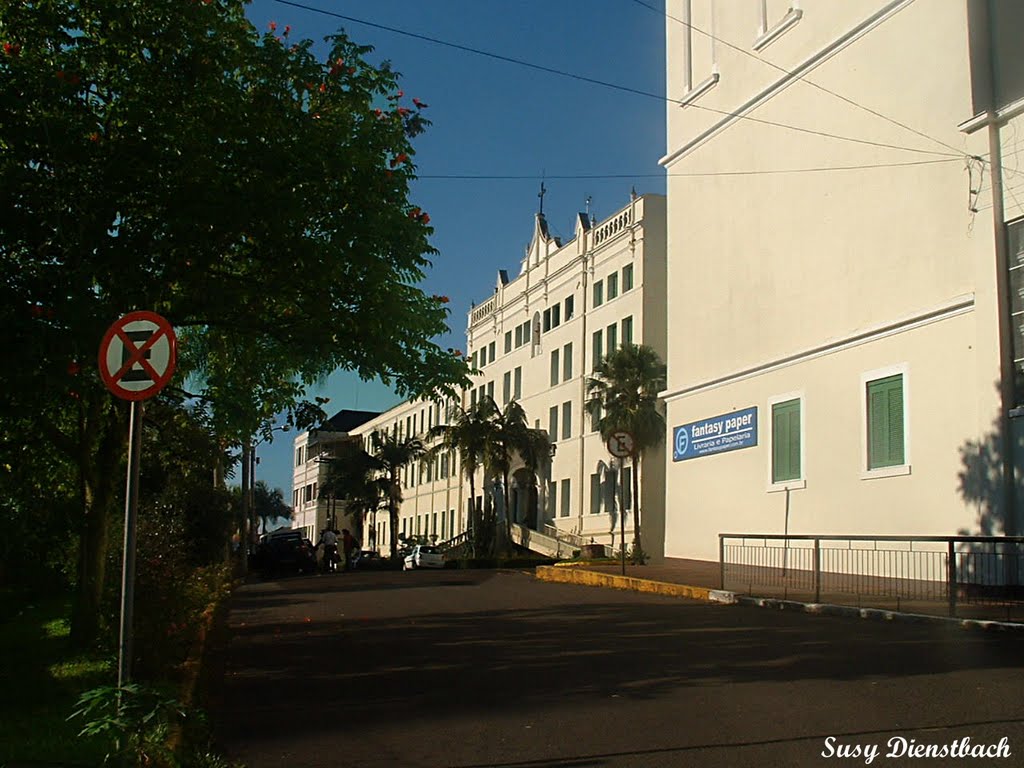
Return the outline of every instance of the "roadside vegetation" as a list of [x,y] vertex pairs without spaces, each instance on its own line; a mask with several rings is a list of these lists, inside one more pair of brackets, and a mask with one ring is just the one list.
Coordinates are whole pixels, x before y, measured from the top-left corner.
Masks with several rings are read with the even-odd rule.
[[[0,708],[0,760],[95,765],[105,758],[128,765],[218,764],[202,747],[202,730],[177,726],[198,721],[190,697],[201,644],[246,550],[246,522],[227,484],[242,448],[271,435],[278,419],[299,430],[323,423],[323,402],[304,399],[307,385],[339,368],[382,380],[406,396],[453,392],[467,381],[465,361],[433,340],[448,331],[447,297],[426,294],[419,286],[437,253],[429,243],[431,217],[409,199],[415,168],[412,139],[427,128],[424,102],[404,96],[391,65],[367,61],[372,51],[340,32],[328,40],[326,58],[285,29],[256,30],[247,20],[244,1],[186,2],[179,0],[56,0],[44,3],[0,3],[0,322],[9,359],[0,393],[0,579],[3,702]],[[114,690],[129,408],[105,389],[98,371],[98,346],[110,324],[136,308],[158,312],[178,335],[178,369],[166,389],[145,404],[137,552],[133,689]]]

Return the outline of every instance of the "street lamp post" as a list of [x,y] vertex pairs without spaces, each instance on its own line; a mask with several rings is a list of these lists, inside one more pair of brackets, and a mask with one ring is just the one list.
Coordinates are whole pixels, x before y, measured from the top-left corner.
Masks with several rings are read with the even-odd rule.
[[265,442],[273,441],[273,432],[277,431],[286,432],[290,431],[290,426],[286,424],[273,427],[260,439],[243,446],[242,457],[242,507],[244,516],[243,529],[243,546],[246,553],[255,543],[258,536],[258,526],[256,518],[255,497],[255,481],[256,467],[259,462],[257,455],[257,447]]

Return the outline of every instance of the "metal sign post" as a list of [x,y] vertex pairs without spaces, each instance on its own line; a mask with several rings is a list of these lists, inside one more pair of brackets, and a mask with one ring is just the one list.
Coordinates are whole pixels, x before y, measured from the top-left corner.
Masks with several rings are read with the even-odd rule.
[[153,312],[137,311],[124,316],[110,327],[101,341],[98,359],[101,378],[114,395],[131,402],[128,463],[125,505],[125,520],[118,672],[118,688],[130,681],[132,660],[132,630],[134,595],[136,535],[143,419],[144,410],[142,401],[156,394],[170,381],[176,365],[176,338],[172,328],[166,320]]
[[620,538],[621,570],[623,577],[626,573],[625,556],[625,525],[624,521],[625,513],[625,501],[624,490],[625,481],[624,472],[625,458],[633,456],[635,449],[635,438],[631,433],[624,431],[618,431],[610,435],[607,441],[607,448],[612,455],[619,459],[620,508],[619,512],[620,522]]

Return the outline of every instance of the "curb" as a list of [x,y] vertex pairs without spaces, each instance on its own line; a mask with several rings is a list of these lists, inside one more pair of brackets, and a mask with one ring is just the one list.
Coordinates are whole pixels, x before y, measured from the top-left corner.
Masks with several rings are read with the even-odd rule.
[[741,605],[814,614],[882,621],[896,621],[908,623],[931,623],[952,625],[967,630],[998,631],[1024,631],[1024,623],[974,619],[964,619],[824,603],[805,603],[791,600],[742,596],[730,591],[663,582],[572,568],[546,566],[535,569],[535,578],[543,581],[605,587],[688,598],[729,605]]
[[708,601],[712,601],[711,593],[718,591],[707,588],[669,583],[603,573],[576,568],[560,568],[552,566],[543,566],[535,568],[535,578],[543,581],[605,587]]

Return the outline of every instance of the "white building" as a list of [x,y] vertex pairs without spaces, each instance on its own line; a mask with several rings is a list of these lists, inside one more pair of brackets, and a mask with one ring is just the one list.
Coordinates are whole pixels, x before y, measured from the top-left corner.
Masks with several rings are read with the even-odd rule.
[[[543,213],[536,216],[532,239],[514,280],[500,270],[493,294],[469,311],[466,354],[479,372],[474,387],[463,395],[466,408],[487,394],[502,408],[514,398],[522,404],[535,427],[547,429],[556,448],[549,474],[541,479],[539,520],[530,515],[523,468],[513,467],[511,499],[516,521],[541,532],[548,525],[598,543],[619,544],[617,468],[585,411],[586,383],[596,360],[621,343],[646,343],[665,356],[665,197],[656,195],[633,196],[628,204],[601,222],[593,222],[583,213],[576,218],[574,238],[564,244],[551,235]],[[459,456],[440,456],[411,463],[403,473],[399,533],[447,540],[466,531],[469,506],[469,482],[460,473]],[[360,438],[367,447],[374,431],[424,438],[433,425],[447,421],[444,404],[409,400],[388,411],[351,424],[329,439]],[[645,551],[659,559],[664,532],[663,447],[646,455],[640,480]],[[315,447],[300,455],[308,436],[300,435],[295,441],[297,465],[293,495],[297,528],[314,524],[311,513],[323,475],[314,468]],[[380,511],[370,525],[377,549],[387,555],[390,538],[386,511]],[[486,478],[481,470],[475,479],[478,506],[483,507],[485,494],[501,494],[499,479]],[[632,542],[631,468],[626,468],[626,542]],[[323,502],[315,521],[327,518]]]
[[[1017,402],[1011,362],[1024,357],[1024,346],[1013,352],[1009,323],[1006,221],[1010,223],[1015,265],[1023,241],[1016,221],[1024,212],[1013,190],[1020,185],[1016,141],[1024,91],[1017,42],[1024,27],[1024,5],[1010,2],[875,0],[762,0],[758,2],[667,0],[667,130],[668,212],[667,417],[671,450],[666,455],[666,555],[717,559],[720,532],[782,533],[788,519],[789,533],[939,535],[1018,532],[1012,504],[1012,464],[1009,411]],[[1024,302],[1015,292],[1012,308],[1024,311]]]
[[[587,378],[592,374],[595,361],[623,343],[647,344],[665,356],[665,198],[643,194],[601,222],[592,222],[585,213],[577,215],[573,238],[564,244],[551,235],[543,213],[536,215],[533,236],[514,280],[500,270],[492,294],[469,311],[467,350],[471,361],[480,372],[466,402],[469,406],[487,394],[503,409],[513,398],[519,401],[535,428],[545,428],[555,448],[549,475],[541,479],[539,519],[533,520],[527,503],[529,479],[514,467],[510,499],[516,521],[543,532],[545,526],[618,547],[619,537],[617,468],[584,408]],[[661,452],[652,451],[641,467],[641,509],[645,548],[653,558],[660,558],[663,535],[664,501]],[[632,500],[626,496],[626,543],[632,542]],[[481,474],[476,484],[480,500],[489,486]]]
[[343,508],[334,500],[320,497],[319,491],[329,473],[329,461],[341,443],[357,439],[357,430],[361,425],[378,416],[377,412],[351,410],[342,410],[326,421],[322,428],[298,434],[293,441],[293,466],[292,505],[294,512],[291,528],[303,530],[305,536],[316,542],[320,532],[330,524],[340,530],[344,527],[352,527]]

